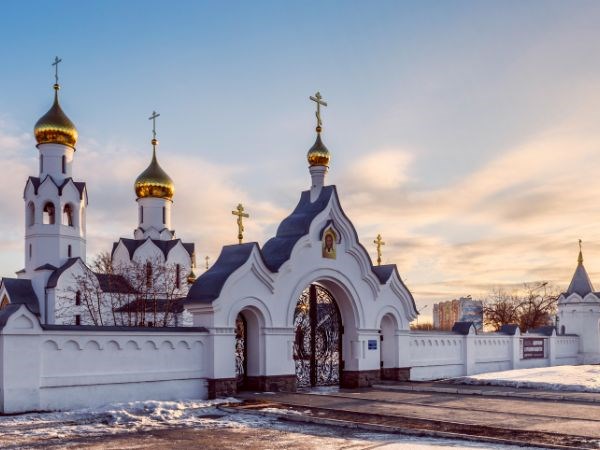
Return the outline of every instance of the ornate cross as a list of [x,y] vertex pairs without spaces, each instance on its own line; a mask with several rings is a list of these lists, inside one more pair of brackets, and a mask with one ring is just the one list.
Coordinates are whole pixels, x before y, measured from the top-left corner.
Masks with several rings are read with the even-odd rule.
[[156,140],[156,127],[155,129],[156,118],[160,116],[160,114],[158,114],[154,111],[153,111],[151,116],[148,119],[153,121],[153,131],[152,129],[153,135],[153,140]]
[[381,265],[381,260],[382,252],[381,247],[386,244],[385,243],[382,239],[381,234],[378,234],[376,239],[372,242],[377,245],[376,246],[377,250],[377,265]]
[[310,96],[309,99],[315,102],[316,102],[317,108],[316,112],[317,124],[317,132],[321,132],[322,122],[320,114],[320,106],[328,106],[326,102],[322,100],[322,97],[319,91],[314,96]]
[[55,83],[58,84],[58,64],[63,61],[57,56],[56,56],[54,61],[51,66],[55,66]]
[[209,265],[209,261],[210,257],[208,256],[206,256],[205,259],[205,267],[208,271]]
[[236,216],[237,216],[238,234],[238,239],[240,245],[241,243],[242,245],[244,228],[243,223],[243,218],[249,218],[249,214],[245,213],[244,212],[244,208],[242,204],[238,204],[236,210],[231,213]]

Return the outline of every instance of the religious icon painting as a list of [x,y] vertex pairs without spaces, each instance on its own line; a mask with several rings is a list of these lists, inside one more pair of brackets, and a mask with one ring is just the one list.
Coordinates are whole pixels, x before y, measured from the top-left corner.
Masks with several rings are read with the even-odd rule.
[[335,232],[332,228],[328,228],[323,234],[322,243],[322,257],[330,259],[336,259],[336,245],[337,237]]

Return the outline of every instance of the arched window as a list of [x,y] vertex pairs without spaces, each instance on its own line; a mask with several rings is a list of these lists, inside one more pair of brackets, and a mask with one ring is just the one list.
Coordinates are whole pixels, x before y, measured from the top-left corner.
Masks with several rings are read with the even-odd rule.
[[561,328],[560,333],[561,335],[565,335],[566,333],[566,329],[564,325],[562,325]]
[[146,264],[146,287],[151,287],[152,285],[152,265],[150,261],[147,261]]
[[0,310],[7,306],[8,306],[9,302],[8,297],[5,295],[0,303]]
[[28,203],[27,212],[27,226],[33,226],[35,222],[35,206],[33,202]]
[[55,224],[55,208],[53,204],[54,203],[49,202],[47,203],[46,203],[43,209],[43,224]]
[[32,257],[32,244],[29,244],[29,259],[33,258]]
[[141,225],[144,221],[144,211],[143,206],[140,206],[140,215],[139,220]]
[[75,305],[77,306],[81,305],[81,293],[80,291],[76,291],[75,301]]
[[175,280],[176,288],[180,289],[181,277],[181,266],[180,264],[176,264],[175,271],[176,269],[175,276]]
[[69,244],[67,249],[68,257],[71,258],[72,254],[72,246]]
[[43,173],[44,169],[44,159],[43,155],[40,155],[40,174]]
[[66,174],[66,157],[64,154],[62,157],[62,173],[65,174]]
[[68,204],[64,206],[63,213],[62,221],[63,225],[71,226],[72,228],[73,224],[73,207],[70,205],[72,204]]
[[165,224],[166,224],[166,207],[163,207],[162,210],[162,223]]

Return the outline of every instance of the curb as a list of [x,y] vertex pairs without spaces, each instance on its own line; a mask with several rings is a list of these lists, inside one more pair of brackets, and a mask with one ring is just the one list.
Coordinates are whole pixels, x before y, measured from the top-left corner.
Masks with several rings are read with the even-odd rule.
[[376,384],[371,387],[378,389],[392,391],[419,392],[430,392],[469,395],[524,398],[532,398],[538,400],[545,400],[568,401],[590,403],[600,403],[600,397],[596,398],[592,397],[586,397],[583,395],[576,397],[569,395],[563,395],[556,393],[549,393],[543,390],[539,393],[533,392],[522,392],[500,391],[481,389],[465,389],[449,387],[433,387],[435,386],[424,387],[412,385],[382,385]]
[[368,431],[424,437],[459,440],[481,443],[489,443],[514,446],[556,449],[564,450],[581,449],[582,447],[577,447],[549,444],[538,444],[526,441],[488,437],[441,431],[423,430],[386,425],[374,424],[369,424],[353,421],[307,416],[303,414],[291,414],[280,412],[265,411],[254,409],[239,409],[234,407],[220,406],[219,409],[232,413],[242,413],[255,414],[292,422],[298,422],[340,427],[351,429],[359,429]]

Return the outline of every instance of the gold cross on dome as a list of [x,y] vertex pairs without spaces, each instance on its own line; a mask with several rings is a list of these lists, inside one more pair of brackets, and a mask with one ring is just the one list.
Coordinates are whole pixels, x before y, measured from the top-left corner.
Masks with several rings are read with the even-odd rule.
[[382,252],[381,247],[386,244],[385,243],[382,239],[381,234],[378,234],[376,239],[372,242],[377,245],[376,246],[377,250],[377,265],[381,265],[381,260]]
[[153,121],[153,130],[152,128],[153,136],[153,140],[157,139],[156,138],[156,128],[155,126],[156,122],[156,118],[160,116],[160,114],[159,114],[154,111],[153,111],[151,116],[147,119]]
[[55,67],[55,84],[59,85],[58,84],[58,64],[63,61],[57,56],[56,56],[54,61],[51,65]]
[[315,102],[316,102],[317,108],[316,112],[317,124],[317,132],[320,132],[322,127],[322,122],[320,112],[320,107],[323,106],[328,106],[326,102],[322,99],[320,92],[317,92],[314,96],[310,96],[309,99]]
[[243,235],[244,229],[243,222],[243,218],[249,218],[249,214],[245,213],[244,212],[244,208],[242,204],[240,204],[242,203],[238,204],[236,210],[231,213],[236,216],[237,216],[238,234],[238,238],[239,244],[242,244],[243,240]]

